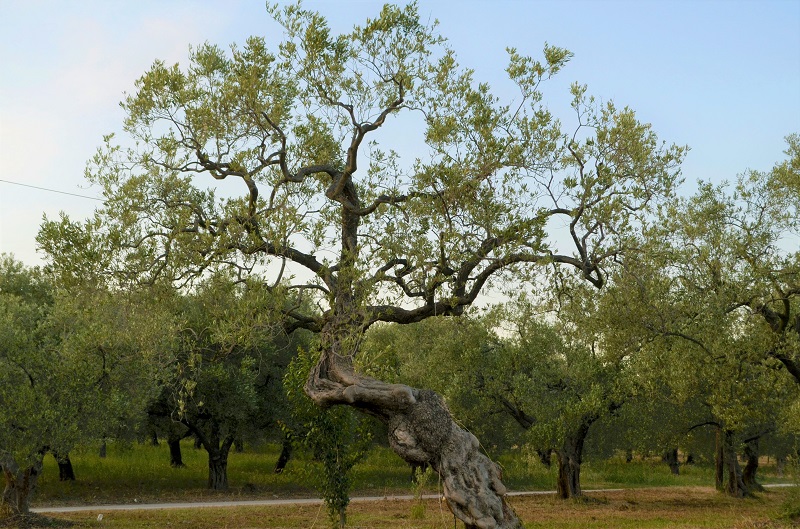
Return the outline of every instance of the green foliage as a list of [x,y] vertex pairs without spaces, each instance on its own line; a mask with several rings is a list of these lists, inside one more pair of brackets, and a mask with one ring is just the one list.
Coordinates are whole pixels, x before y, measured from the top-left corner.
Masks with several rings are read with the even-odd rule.
[[315,405],[302,391],[309,372],[317,360],[314,353],[301,349],[290,364],[284,379],[284,385],[291,409],[291,420],[283,426],[294,442],[308,449],[321,466],[321,472],[310,466],[309,471],[327,506],[332,526],[344,526],[346,508],[350,500],[349,495],[352,484],[352,467],[366,456],[373,439],[370,422],[350,408],[341,406],[323,409]]
[[17,482],[17,510],[27,509],[27,497],[36,487],[36,469],[48,451],[66,454],[79,442],[108,435],[131,435],[131,430],[140,421],[145,404],[157,391],[157,383],[172,358],[175,328],[157,304],[157,292],[150,291],[135,295],[111,292],[99,286],[66,285],[56,289],[54,278],[38,269],[28,269],[7,256],[1,256],[0,268],[0,463]]

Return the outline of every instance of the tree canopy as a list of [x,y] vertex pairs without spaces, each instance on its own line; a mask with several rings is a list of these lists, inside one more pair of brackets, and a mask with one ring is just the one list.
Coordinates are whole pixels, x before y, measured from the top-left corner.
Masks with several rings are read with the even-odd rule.
[[[540,85],[564,68],[572,53],[546,44],[539,60],[509,48],[508,79],[518,88],[515,100],[502,101],[468,68],[462,67],[435,23],[424,22],[413,3],[403,7],[389,5],[348,33],[334,36],[323,16],[296,5],[267,7],[284,31],[284,40],[271,50],[264,38],[254,37],[228,50],[208,43],[193,48],[184,67],[156,61],[123,102],[125,140],[118,144],[111,135],[87,168],[87,179],[102,188],[106,202],[86,224],[63,218],[46,222],[38,239],[57,270],[123,287],[170,281],[187,288],[215,269],[230,268],[243,279],[253,272],[266,272],[276,300],[292,289],[305,294],[305,302],[278,304],[287,331],[302,328],[319,332],[319,357],[304,390],[319,405],[350,404],[388,423],[391,446],[407,461],[430,464],[440,473],[451,509],[469,526],[518,527],[520,522],[502,498],[505,491],[495,465],[479,452],[477,439],[454,423],[438,394],[359,375],[352,365],[364,331],[376,321],[413,323],[435,315],[460,314],[495,279],[526,282],[538,277],[531,265],[565,266],[598,288],[606,282],[606,266],[627,249],[630,233],[676,185],[685,148],[660,142],[649,124],[639,122],[631,109],[596,101],[581,84],[571,86],[573,123],[561,124],[546,105]],[[216,195],[212,183],[228,179],[240,180],[242,193],[231,197]],[[423,147],[409,156],[395,146],[399,135],[414,135]],[[302,311],[312,299],[319,311]],[[555,237],[554,226],[563,226],[563,237]]]

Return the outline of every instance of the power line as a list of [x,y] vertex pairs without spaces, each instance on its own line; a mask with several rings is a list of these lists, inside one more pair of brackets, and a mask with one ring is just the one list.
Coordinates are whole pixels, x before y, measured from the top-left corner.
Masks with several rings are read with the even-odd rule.
[[104,199],[74,193],[52,189],[28,184],[0,179],[0,182],[41,190],[56,193],[67,195],[99,201],[104,202]]

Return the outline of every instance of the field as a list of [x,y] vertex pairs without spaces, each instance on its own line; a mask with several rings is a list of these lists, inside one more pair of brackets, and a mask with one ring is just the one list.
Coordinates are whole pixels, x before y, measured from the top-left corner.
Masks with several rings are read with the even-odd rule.
[[[790,522],[776,520],[790,498],[798,499],[792,488],[775,488],[747,500],[728,499],[714,490],[711,468],[701,465],[684,466],[680,476],[671,475],[667,466],[654,460],[634,461],[611,460],[586,462],[582,473],[584,489],[616,488],[622,491],[587,493],[588,501],[562,502],[550,495],[518,496],[510,500],[529,528],[663,528],[728,527],[740,529],[794,527]],[[76,451],[72,456],[77,482],[59,482],[56,463],[48,457],[33,506],[88,505],[285,498],[316,496],[309,478],[314,465],[300,454],[280,476],[271,471],[278,454],[275,446],[267,445],[231,455],[229,464],[230,490],[225,492],[206,491],[206,453],[184,444],[184,469],[169,468],[167,446],[111,446],[105,459],[98,458],[93,448]],[[318,505],[294,506],[176,509],[153,511],[97,511],[52,514],[50,523],[73,522],[78,527],[132,528],[136,527],[247,528],[328,528],[325,508]],[[454,527],[454,521],[446,506],[434,500],[353,502],[348,511],[349,527],[426,529]],[[412,494],[408,467],[387,449],[377,448],[356,470],[353,496]],[[520,450],[501,458],[506,482],[511,490],[553,490],[556,475]],[[780,482],[766,461],[762,482]],[[426,492],[437,492],[436,482]]]

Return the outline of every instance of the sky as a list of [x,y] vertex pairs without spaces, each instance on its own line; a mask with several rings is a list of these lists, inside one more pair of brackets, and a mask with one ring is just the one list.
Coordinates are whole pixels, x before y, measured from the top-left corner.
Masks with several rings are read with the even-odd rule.
[[[748,169],[767,170],[783,157],[785,135],[800,131],[800,0],[581,0],[419,0],[421,16],[439,21],[441,34],[448,38],[462,65],[475,69],[475,78],[490,83],[501,96],[514,97],[505,76],[506,46],[539,58],[544,42],[572,50],[574,59],[546,89],[547,103],[558,116],[568,103],[568,86],[577,80],[599,99],[634,108],[640,120],[651,124],[661,139],[692,148],[683,166],[687,194],[698,179],[722,182]],[[87,198],[100,196],[83,180],[84,167],[109,132],[120,132],[124,115],[118,104],[155,59],[185,64],[189,46],[208,42],[225,46],[257,34],[277,43],[283,31],[268,16],[261,0],[0,0],[0,250],[30,265],[42,264],[34,241],[44,215],[53,220],[62,211],[74,219],[86,219],[101,202]],[[378,13],[383,2],[367,0],[316,0],[302,4],[327,16],[334,32],[344,32]],[[53,189],[58,193],[25,186]]]

